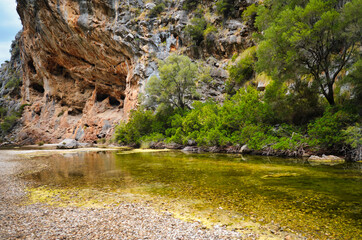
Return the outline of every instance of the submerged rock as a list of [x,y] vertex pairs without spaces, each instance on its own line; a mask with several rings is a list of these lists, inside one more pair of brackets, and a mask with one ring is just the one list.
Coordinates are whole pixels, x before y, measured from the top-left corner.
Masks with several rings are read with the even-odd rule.
[[60,142],[57,146],[58,149],[73,149],[78,148],[79,144],[76,140],[72,139],[64,139],[64,140]]
[[308,159],[309,162],[323,164],[335,164],[344,163],[345,161],[344,159],[333,155],[324,155],[324,153],[321,157],[314,155],[310,156]]
[[184,148],[183,147],[182,151],[191,152],[199,152],[199,148],[194,146],[188,146]]

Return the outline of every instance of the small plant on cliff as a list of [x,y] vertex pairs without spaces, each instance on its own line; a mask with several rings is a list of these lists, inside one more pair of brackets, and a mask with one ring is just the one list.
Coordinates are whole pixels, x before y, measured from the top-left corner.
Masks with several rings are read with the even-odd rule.
[[156,17],[165,10],[166,6],[165,5],[161,0],[160,2],[156,2],[156,6],[150,10],[149,14],[147,15],[151,18],[155,18]]
[[231,16],[232,15],[232,11],[234,8],[234,0],[220,0],[216,2],[216,4],[217,12],[225,17]]
[[185,28],[185,31],[191,38],[196,45],[200,45],[204,38],[204,32],[207,26],[207,24],[206,20],[202,17],[194,17],[191,21],[191,25],[187,25]]
[[18,118],[19,117],[15,115],[17,114],[13,114],[9,116],[7,116],[5,117],[3,122],[0,125],[1,129],[4,133],[8,133],[15,124],[17,122]]

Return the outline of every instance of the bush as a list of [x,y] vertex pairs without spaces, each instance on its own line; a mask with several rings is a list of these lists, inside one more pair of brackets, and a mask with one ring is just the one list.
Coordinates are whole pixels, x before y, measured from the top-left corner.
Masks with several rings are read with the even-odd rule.
[[[248,81],[252,79],[255,73],[254,66],[254,65],[256,58],[256,47],[251,47],[247,49],[241,54],[239,61],[235,64],[230,65],[227,70],[228,70],[229,74],[229,78],[227,82],[227,93],[232,94],[230,95],[235,94],[235,86],[239,87],[243,85]],[[236,61],[237,56],[235,53],[232,59],[232,63]]]
[[199,3],[201,1],[199,0],[185,0],[183,5],[183,9],[186,10],[190,11],[191,10],[195,9]]
[[351,124],[355,121],[356,117],[342,110],[340,110],[334,113],[333,108],[329,108],[325,111],[324,115],[308,125],[308,133],[312,140],[314,145],[319,145],[323,147],[330,148],[334,148],[339,147],[343,145],[344,139],[342,129]]
[[136,111],[132,111],[131,114],[130,119],[128,123],[122,123],[116,127],[114,140],[120,144],[127,144],[125,145],[134,144],[139,145],[142,137],[151,133],[152,133],[152,128],[153,122],[155,118],[153,112],[149,110],[146,111],[141,108]]
[[348,145],[351,149],[349,154],[351,155],[352,160],[353,160],[357,161],[362,160],[362,127],[357,122],[354,126],[350,126],[346,128],[346,129],[342,131],[342,135],[344,139],[344,143]]
[[216,4],[217,12],[225,17],[232,16],[232,11],[234,7],[234,0],[220,0],[216,2]]
[[0,125],[1,128],[4,133],[6,133],[10,131],[11,129],[16,123],[18,119],[18,115],[17,117],[16,114],[11,114],[13,115],[7,116],[5,117],[3,122]]
[[156,6],[150,10],[149,14],[147,15],[151,18],[157,17],[158,15],[164,11],[166,7],[164,3],[163,2],[159,2],[161,3],[156,4]]
[[185,32],[189,35],[196,45],[200,45],[200,44],[204,39],[204,30],[205,30],[207,26],[207,22],[206,21],[203,17],[199,18],[198,17],[194,17],[191,21],[191,25],[187,25],[185,28]]
[[256,16],[258,8],[255,4],[254,2],[253,4],[252,4],[246,8],[247,9],[243,11],[242,16],[243,21],[247,22],[253,20]]
[[242,88],[233,96],[225,101],[223,106],[220,111],[220,118],[221,124],[225,130],[227,130],[230,134],[235,131],[240,131],[247,123],[261,124],[269,113],[268,112],[267,105],[262,101],[262,97],[256,89],[250,86],[246,89]]

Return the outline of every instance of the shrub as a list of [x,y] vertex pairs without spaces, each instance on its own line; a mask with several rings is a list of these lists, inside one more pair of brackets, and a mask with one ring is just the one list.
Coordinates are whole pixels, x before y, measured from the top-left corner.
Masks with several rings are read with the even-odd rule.
[[139,145],[140,143],[141,137],[152,133],[152,126],[154,119],[154,115],[152,111],[148,110],[146,111],[141,108],[135,111],[132,111],[129,122],[127,123],[122,123],[116,127],[115,134],[115,141],[121,144],[134,144]]
[[232,14],[232,10],[234,7],[234,0],[220,0],[216,2],[216,4],[217,12],[225,17],[231,16]]
[[362,160],[362,127],[357,122],[354,126],[350,126],[346,128],[346,129],[342,131],[342,135],[344,139],[344,143],[348,145],[351,149],[349,154],[350,154],[352,159],[356,161]]
[[342,110],[340,110],[334,113],[333,108],[329,108],[325,111],[324,115],[308,125],[308,132],[309,136],[313,138],[314,142],[314,145],[319,145],[323,147],[331,148],[340,146],[344,143],[344,138],[342,133],[342,129],[354,122],[356,117]]
[[242,88],[233,96],[225,101],[223,106],[220,110],[220,124],[230,133],[236,131],[240,131],[247,123],[251,123],[258,124],[263,123],[264,120],[269,113],[268,112],[267,105],[262,101],[262,97],[256,89],[250,86],[246,89]]
[[256,47],[252,47],[247,49],[240,55],[240,57],[239,61],[236,64],[234,63],[238,55],[234,55],[231,62],[233,63],[233,64],[228,67],[229,77],[228,81],[227,82],[227,92],[230,94],[235,94],[235,90],[234,87],[237,86],[242,86],[248,81],[252,79],[255,73],[254,66],[255,61],[256,57],[255,52],[256,54]]
[[198,4],[199,4],[200,0],[185,0],[183,5],[183,9],[185,10],[189,10],[187,11],[195,9]]
[[151,18],[157,17],[158,15],[164,11],[166,7],[164,3],[163,2],[159,2],[161,3],[156,4],[156,6],[150,10],[149,14],[147,15]]
[[0,126],[3,132],[7,133],[14,126],[18,119],[18,115],[17,117],[16,114],[11,114],[13,115],[7,116],[5,117],[3,122],[2,122]]
[[5,116],[7,113],[7,109],[3,107],[0,107],[0,119],[5,117]]
[[207,25],[207,24],[206,20],[202,17],[193,17],[195,18],[191,19],[191,25],[187,25],[185,28],[185,31],[191,38],[196,45],[200,45],[200,44],[204,39],[204,30],[206,29]]
[[250,5],[243,11],[242,16],[243,21],[245,21],[246,22],[254,19],[257,13],[258,7],[254,4],[256,3],[254,3]]

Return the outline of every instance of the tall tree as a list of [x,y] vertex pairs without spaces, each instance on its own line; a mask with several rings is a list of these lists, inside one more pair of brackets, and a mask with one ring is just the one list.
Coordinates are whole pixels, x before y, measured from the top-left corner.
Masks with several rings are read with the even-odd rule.
[[[257,53],[258,59],[257,67],[258,71],[265,71],[276,79],[293,81],[293,80],[302,78],[311,79],[328,101],[330,105],[335,105],[334,94],[334,84],[342,75],[348,67],[354,63],[361,54],[362,0],[342,1],[337,1],[312,0],[303,7],[298,5],[293,8],[287,6],[280,12],[272,23],[267,25],[268,26],[263,35],[263,39],[259,46]],[[260,16],[261,19],[266,19],[265,16]]]
[[149,102],[153,101],[158,104],[165,104],[174,108],[178,108],[182,109],[189,108],[192,102],[193,97],[197,95],[196,90],[196,83],[198,75],[198,66],[190,60],[187,56],[172,54],[164,61],[159,61],[159,77],[153,76],[146,85],[146,93]]

